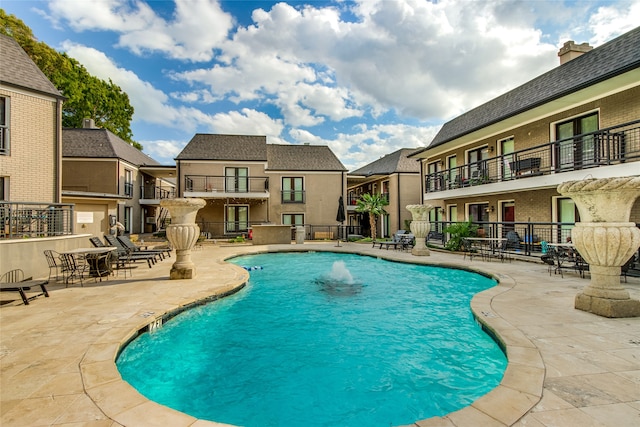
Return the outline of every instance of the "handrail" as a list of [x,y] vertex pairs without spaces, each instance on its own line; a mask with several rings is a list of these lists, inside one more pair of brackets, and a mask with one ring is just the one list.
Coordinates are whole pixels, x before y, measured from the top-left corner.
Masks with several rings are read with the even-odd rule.
[[628,123],[570,137],[505,154],[425,175],[425,192],[436,192],[460,188],[564,172],[640,160],[640,119]]
[[0,204],[0,239],[38,238],[43,237],[50,237],[73,234],[74,216],[74,204],[43,203],[33,202],[14,202],[2,201]]
[[197,175],[187,175],[185,178],[185,191],[190,192],[214,192],[237,193],[268,193],[269,187],[269,177],[259,177],[221,176]]

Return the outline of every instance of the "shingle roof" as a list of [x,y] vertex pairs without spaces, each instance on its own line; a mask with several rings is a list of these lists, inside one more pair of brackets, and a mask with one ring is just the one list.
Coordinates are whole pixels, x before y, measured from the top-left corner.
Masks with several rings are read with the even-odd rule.
[[196,134],[175,159],[180,160],[230,160],[253,161],[267,161],[266,136],[227,135],[215,134]]
[[416,151],[416,148],[402,148],[360,168],[349,173],[349,175],[363,176],[380,175],[387,175],[395,173],[420,173],[420,167],[419,162],[414,159],[409,159],[408,156]]
[[0,56],[1,60],[0,73],[0,83],[11,86],[32,90],[41,93],[54,96],[61,99],[64,98],[61,94],[14,39],[8,36],[0,34]]
[[62,153],[63,157],[72,158],[116,158],[121,159],[138,166],[147,165],[159,165],[159,163],[106,129],[92,128],[88,129],[64,128],[62,134],[62,140],[63,146]]
[[346,171],[345,167],[338,159],[328,146],[314,145],[285,145],[267,144],[267,153],[268,163],[267,170],[284,170],[307,171]]
[[430,145],[421,151],[432,148],[487,126],[600,82],[640,67],[640,26],[619,37],[543,74],[536,78],[496,98],[445,123]]

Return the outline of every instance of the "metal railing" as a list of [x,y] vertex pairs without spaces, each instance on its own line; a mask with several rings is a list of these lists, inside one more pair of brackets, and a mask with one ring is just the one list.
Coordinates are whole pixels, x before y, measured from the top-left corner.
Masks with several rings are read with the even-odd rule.
[[269,177],[238,177],[193,175],[189,175],[185,177],[185,191],[190,192],[204,192],[245,193],[267,193],[269,188]]
[[152,185],[145,185],[141,187],[141,199],[168,199],[175,198],[175,188],[171,187],[164,187]]
[[302,204],[306,202],[306,192],[302,190],[297,191],[291,190],[281,190],[281,201],[283,204],[300,203]]
[[[230,239],[239,236],[243,236],[248,237],[250,228],[254,225],[258,225],[265,224],[264,220],[254,222],[198,222],[201,232],[206,238],[213,239]],[[357,236],[361,235],[361,227],[357,226],[341,225],[337,224],[333,225],[319,225],[305,224],[305,239],[308,240],[346,240],[351,236]],[[292,240],[295,240],[295,230],[296,226],[292,224]]]
[[640,160],[640,119],[625,124],[567,138],[483,160],[425,175],[425,192],[435,192],[531,177],[591,168]]
[[36,238],[60,236],[73,234],[74,214],[74,204],[68,204],[42,203],[20,202],[10,202],[2,201],[0,204],[0,239]]

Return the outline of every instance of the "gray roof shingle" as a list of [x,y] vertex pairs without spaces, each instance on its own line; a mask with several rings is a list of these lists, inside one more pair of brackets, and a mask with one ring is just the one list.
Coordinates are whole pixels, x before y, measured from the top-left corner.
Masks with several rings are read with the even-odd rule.
[[10,86],[26,89],[53,96],[60,99],[65,99],[62,95],[15,40],[8,36],[0,34],[0,83]]
[[380,175],[387,175],[395,173],[420,173],[420,166],[417,160],[408,158],[409,155],[416,152],[417,148],[402,148],[360,168],[349,173],[349,175],[363,176]]
[[267,161],[266,136],[227,135],[215,134],[196,134],[179,154],[176,158],[178,160],[229,160],[252,161]]
[[63,151],[62,156],[68,158],[117,158],[138,166],[149,165],[160,165],[159,163],[106,129],[94,128],[86,129],[64,128],[62,134]]
[[346,171],[345,167],[338,159],[328,146],[314,145],[285,145],[267,144],[268,170],[314,171]]
[[600,82],[640,67],[640,27],[637,28],[537,77],[530,81],[506,93],[445,123],[430,145],[419,152],[435,147],[487,126]]

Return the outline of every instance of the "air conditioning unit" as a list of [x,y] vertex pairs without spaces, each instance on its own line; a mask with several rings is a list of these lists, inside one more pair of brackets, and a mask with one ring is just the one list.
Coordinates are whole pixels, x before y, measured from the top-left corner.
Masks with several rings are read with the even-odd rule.
[[155,217],[151,216],[153,217],[146,217],[146,223],[149,224],[155,224],[156,220],[155,222]]

